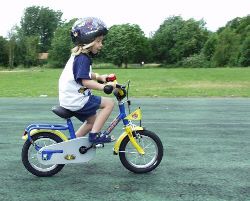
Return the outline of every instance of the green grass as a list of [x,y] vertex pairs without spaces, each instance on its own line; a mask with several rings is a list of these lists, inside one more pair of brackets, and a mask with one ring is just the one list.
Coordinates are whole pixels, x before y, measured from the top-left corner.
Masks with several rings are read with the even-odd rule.
[[[187,68],[189,69],[181,68],[174,69],[160,68],[140,69],[96,69],[93,71],[100,73],[115,73],[117,76],[120,83],[131,80],[130,95],[134,97],[250,97],[250,68]],[[50,97],[56,97],[58,94],[58,80],[62,69],[35,69],[31,70],[5,71],[0,71],[0,89],[1,87],[0,97],[37,97],[41,95],[47,95]],[[99,96],[102,92],[97,92]]]

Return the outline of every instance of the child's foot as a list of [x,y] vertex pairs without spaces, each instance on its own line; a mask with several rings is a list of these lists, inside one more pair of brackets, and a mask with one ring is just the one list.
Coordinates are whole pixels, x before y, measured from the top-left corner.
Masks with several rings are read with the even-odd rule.
[[111,136],[100,133],[89,133],[89,141],[92,143],[106,143],[113,142],[115,140],[114,136]]

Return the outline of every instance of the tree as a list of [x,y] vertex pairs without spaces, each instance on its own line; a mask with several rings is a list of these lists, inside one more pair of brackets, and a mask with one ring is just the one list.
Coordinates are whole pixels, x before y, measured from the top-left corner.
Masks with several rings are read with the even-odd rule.
[[111,27],[107,36],[105,40],[105,44],[102,53],[103,57],[104,57],[108,60],[121,67],[124,62],[126,68],[129,62],[137,62],[146,61],[147,59],[147,53],[149,45],[145,36],[143,32],[138,25],[124,24],[122,25],[115,25]]
[[0,55],[0,65],[7,66],[8,64],[8,41],[4,38],[1,36],[0,37],[0,50],[1,48]]
[[214,54],[218,41],[218,37],[216,33],[211,34],[210,36],[204,45],[204,48],[203,46],[202,52],[208,61],[210,61]]
[[15,51],[16,46],[17,34],[16,29],[17,31],[17,27],[12,27],[10,31],[8,33],[9,42],[8,43],[8,50],[9,66],[10,69],[14,67]]
[[51,41],[54,35],[54,33],[56,29],[61,22],[62,11],[55,11],[50,9],[46,7],[33,6],[25,9],[25,11],[24,15],[21,20],[21,28],[24,35],[29,37],[30,36],[39,36],[40,52],[46,52],[50,49]]
[[241,47],[240,53],[240,57],[239,62],[241,66],[250,66],[250,36],[248,36],[243,43]]
[[36,66],[38,63],[38,47],[39,37],[35,36],[29,36],[25,37],[25,47],[26,52],[25,56],[24,65],[27,67]]
[[241,17],[237,17],[232,20],[228,22],[224,28],[224,29],[229,28],[232,30],[234,30],[237,35],[238,33],[241,37],[241,41],[242,43],[245,39],[245,38],[249,36],[250,26],[250,15],[247,15],[247,16],[240,18]]
[[[16,32],[15,43],[14,54],[15,52],[14,62],[14,66],[23,65],[25,65],[26,49],[26,39],[25,39],[26,37],[23,32],[21,28],[20,30],[20,27],[16,27]],[[37,54],[39,53],[37,52],[36,52]],[[37,47],[37,44],[36,45]]]
[[173,64],[177,62],[182,60],[183,58],[188,57],[194,54],[198,54],[201,50],[208,37],[209,33],[205,27],[205,23],[203,20],[195,21],[194,19],[184,20],[179,16],[174,16],[166,19],[154,35],[152,39],[152,46],[154,53],[155,58],[158,62],[162,62],[168,64]]
[[240,39],[238,35],[231,29],[229,28],[225,28],[218,36],[218,41],[212,60],[215,66],[236,66],[238,62],[239,51],[240,43]]
[[70,55],[70,51],[73,46],[70,35],[70,31],[72,26],[75,21],[75,19],[74,19],[70,21],[70,22],[62,24],[63,25],[59,26],[55,33],[55,35],[52,41],[51,48],[51,49],[49,52],[49,62],[51,66],[63,67],[68,59]]
[[217,39],[217,44],[215,48],[214,54],[212,58],[212,62],[217,66],[238,66],[242,65],[245,66],[249,65],[249,50],[250,44],[249,46],[250,30],[250,15],[248,15],[248,16],[240,18],[240,17],[235,18],[227,23],[225,27],[221,27],[217,32],[218,40]]

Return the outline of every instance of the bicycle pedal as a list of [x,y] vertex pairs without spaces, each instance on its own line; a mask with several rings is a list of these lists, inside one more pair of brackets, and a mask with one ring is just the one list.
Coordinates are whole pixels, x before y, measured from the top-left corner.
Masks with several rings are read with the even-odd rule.
[[101,144],[94,144],[93,147],[96,148],[104,148],[104,143],[99,143]]

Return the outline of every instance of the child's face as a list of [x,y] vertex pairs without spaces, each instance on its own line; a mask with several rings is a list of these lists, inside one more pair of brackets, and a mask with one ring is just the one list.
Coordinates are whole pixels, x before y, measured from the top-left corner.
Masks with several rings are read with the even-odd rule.
[[102,48],[103,45],[102,42],[104,38],[103,36],[101,36],[97,37],[94,41],[94,45],[92,46],[91,46],[90,50],[93,54],[97,54]]

